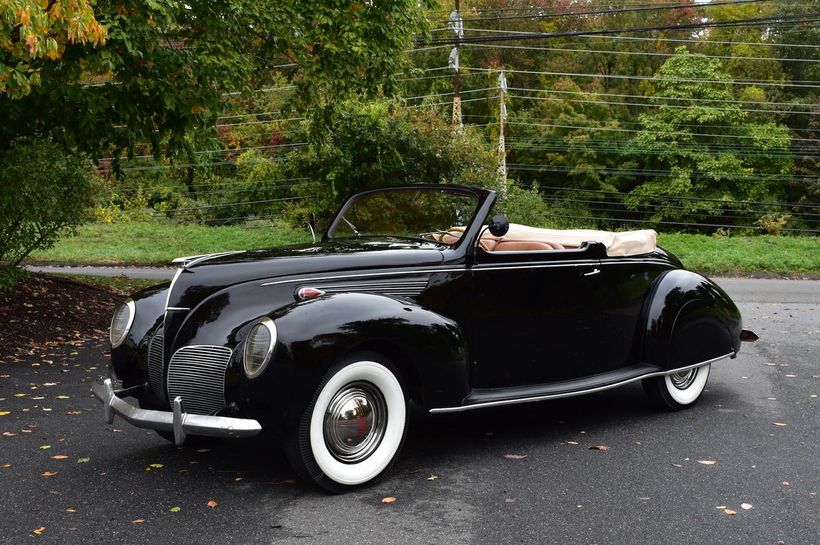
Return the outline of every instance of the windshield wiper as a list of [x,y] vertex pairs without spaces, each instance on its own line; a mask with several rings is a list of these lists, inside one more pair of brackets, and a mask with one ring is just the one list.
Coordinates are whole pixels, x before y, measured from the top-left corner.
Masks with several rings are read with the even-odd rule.
[[349,226],[356,236],[361,236],[360,233],[354,225],[348,220],[343,216],[340,218]]

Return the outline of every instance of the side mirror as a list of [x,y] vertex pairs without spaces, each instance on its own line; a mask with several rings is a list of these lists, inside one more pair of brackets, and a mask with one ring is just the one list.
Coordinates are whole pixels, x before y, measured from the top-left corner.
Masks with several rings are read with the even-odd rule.
[[492,217],[488,224],[488,229],[491,234],[496,237],[502,237],[508,232],[509,228],[509,222],[505,216],[501,215],[497,215]]

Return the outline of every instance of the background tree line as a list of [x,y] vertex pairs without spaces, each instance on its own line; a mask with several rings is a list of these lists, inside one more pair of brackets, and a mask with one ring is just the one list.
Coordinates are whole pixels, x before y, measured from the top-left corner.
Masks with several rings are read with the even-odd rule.
[[[453,70],[447,67],[455,35],[447,28],[451,5],[398,0],[377,3],[238,0],[215,2],[12,0],[0,7],[0,148],[0,205],[5,226],[36,221],[19,199],[36,200],[47,187],[29,183],[27,174],[43,167],[30,160],[36,153],[72,163],[84,175],[54,176],[55,192],[71,190],[74,210],[89,209],[98,221],[152,220],[217,224],[288,220],[298,224],[312,210],[326,217],[349,192],[376,185],[442,181],[500,187],[498,142],[500,101],[506,104],[507,211],[514,220],[550,226],[651,227],[669,230],[795,232],[817,230],[819,192],[817,134],[820,34],[818,0],[724,0],[706,4],[682,1],[463,0],[460,64],[464,129],[452,127]],[[64,219],[41,226],[44,233],[77,223]],[[498,90],[498,73],[507,75],[508,93]],[[15,262],[8,250],[0,259]]]

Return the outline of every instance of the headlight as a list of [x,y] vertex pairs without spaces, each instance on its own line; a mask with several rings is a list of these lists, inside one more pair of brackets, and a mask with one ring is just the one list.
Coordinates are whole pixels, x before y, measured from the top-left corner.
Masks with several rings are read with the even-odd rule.
[[133,323],[135,312],[135,304],[133,300],[129,298],[122,304],[118,306],[113,315],[110,327],[109,335],[112,348],[116,348],[122,344],[126,337]]
[[248,378],[254,378],[261,374],[270,360],[277,338],[277,331],[274,322],[268,318],[263,318],[251,331],[246,342],[243,359],[245,372]]

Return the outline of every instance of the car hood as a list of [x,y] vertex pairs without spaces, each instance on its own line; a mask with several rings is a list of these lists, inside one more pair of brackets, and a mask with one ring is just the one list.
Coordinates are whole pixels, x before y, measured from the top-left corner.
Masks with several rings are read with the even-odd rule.
[[259,281],[303,275],[310,276],[320,273],[355,271],[414,266],[427,266],[440,264],[443,260],[443,246],[433,243],[395,239],[370,239],[359,238],[345,240],[286,246],[268,249],[215,254],[209,257],[192,258],[187,266],[181,267],[172,285],[168,298],[168,307],[191,309],[210,295],[232,285],[253,281]]

